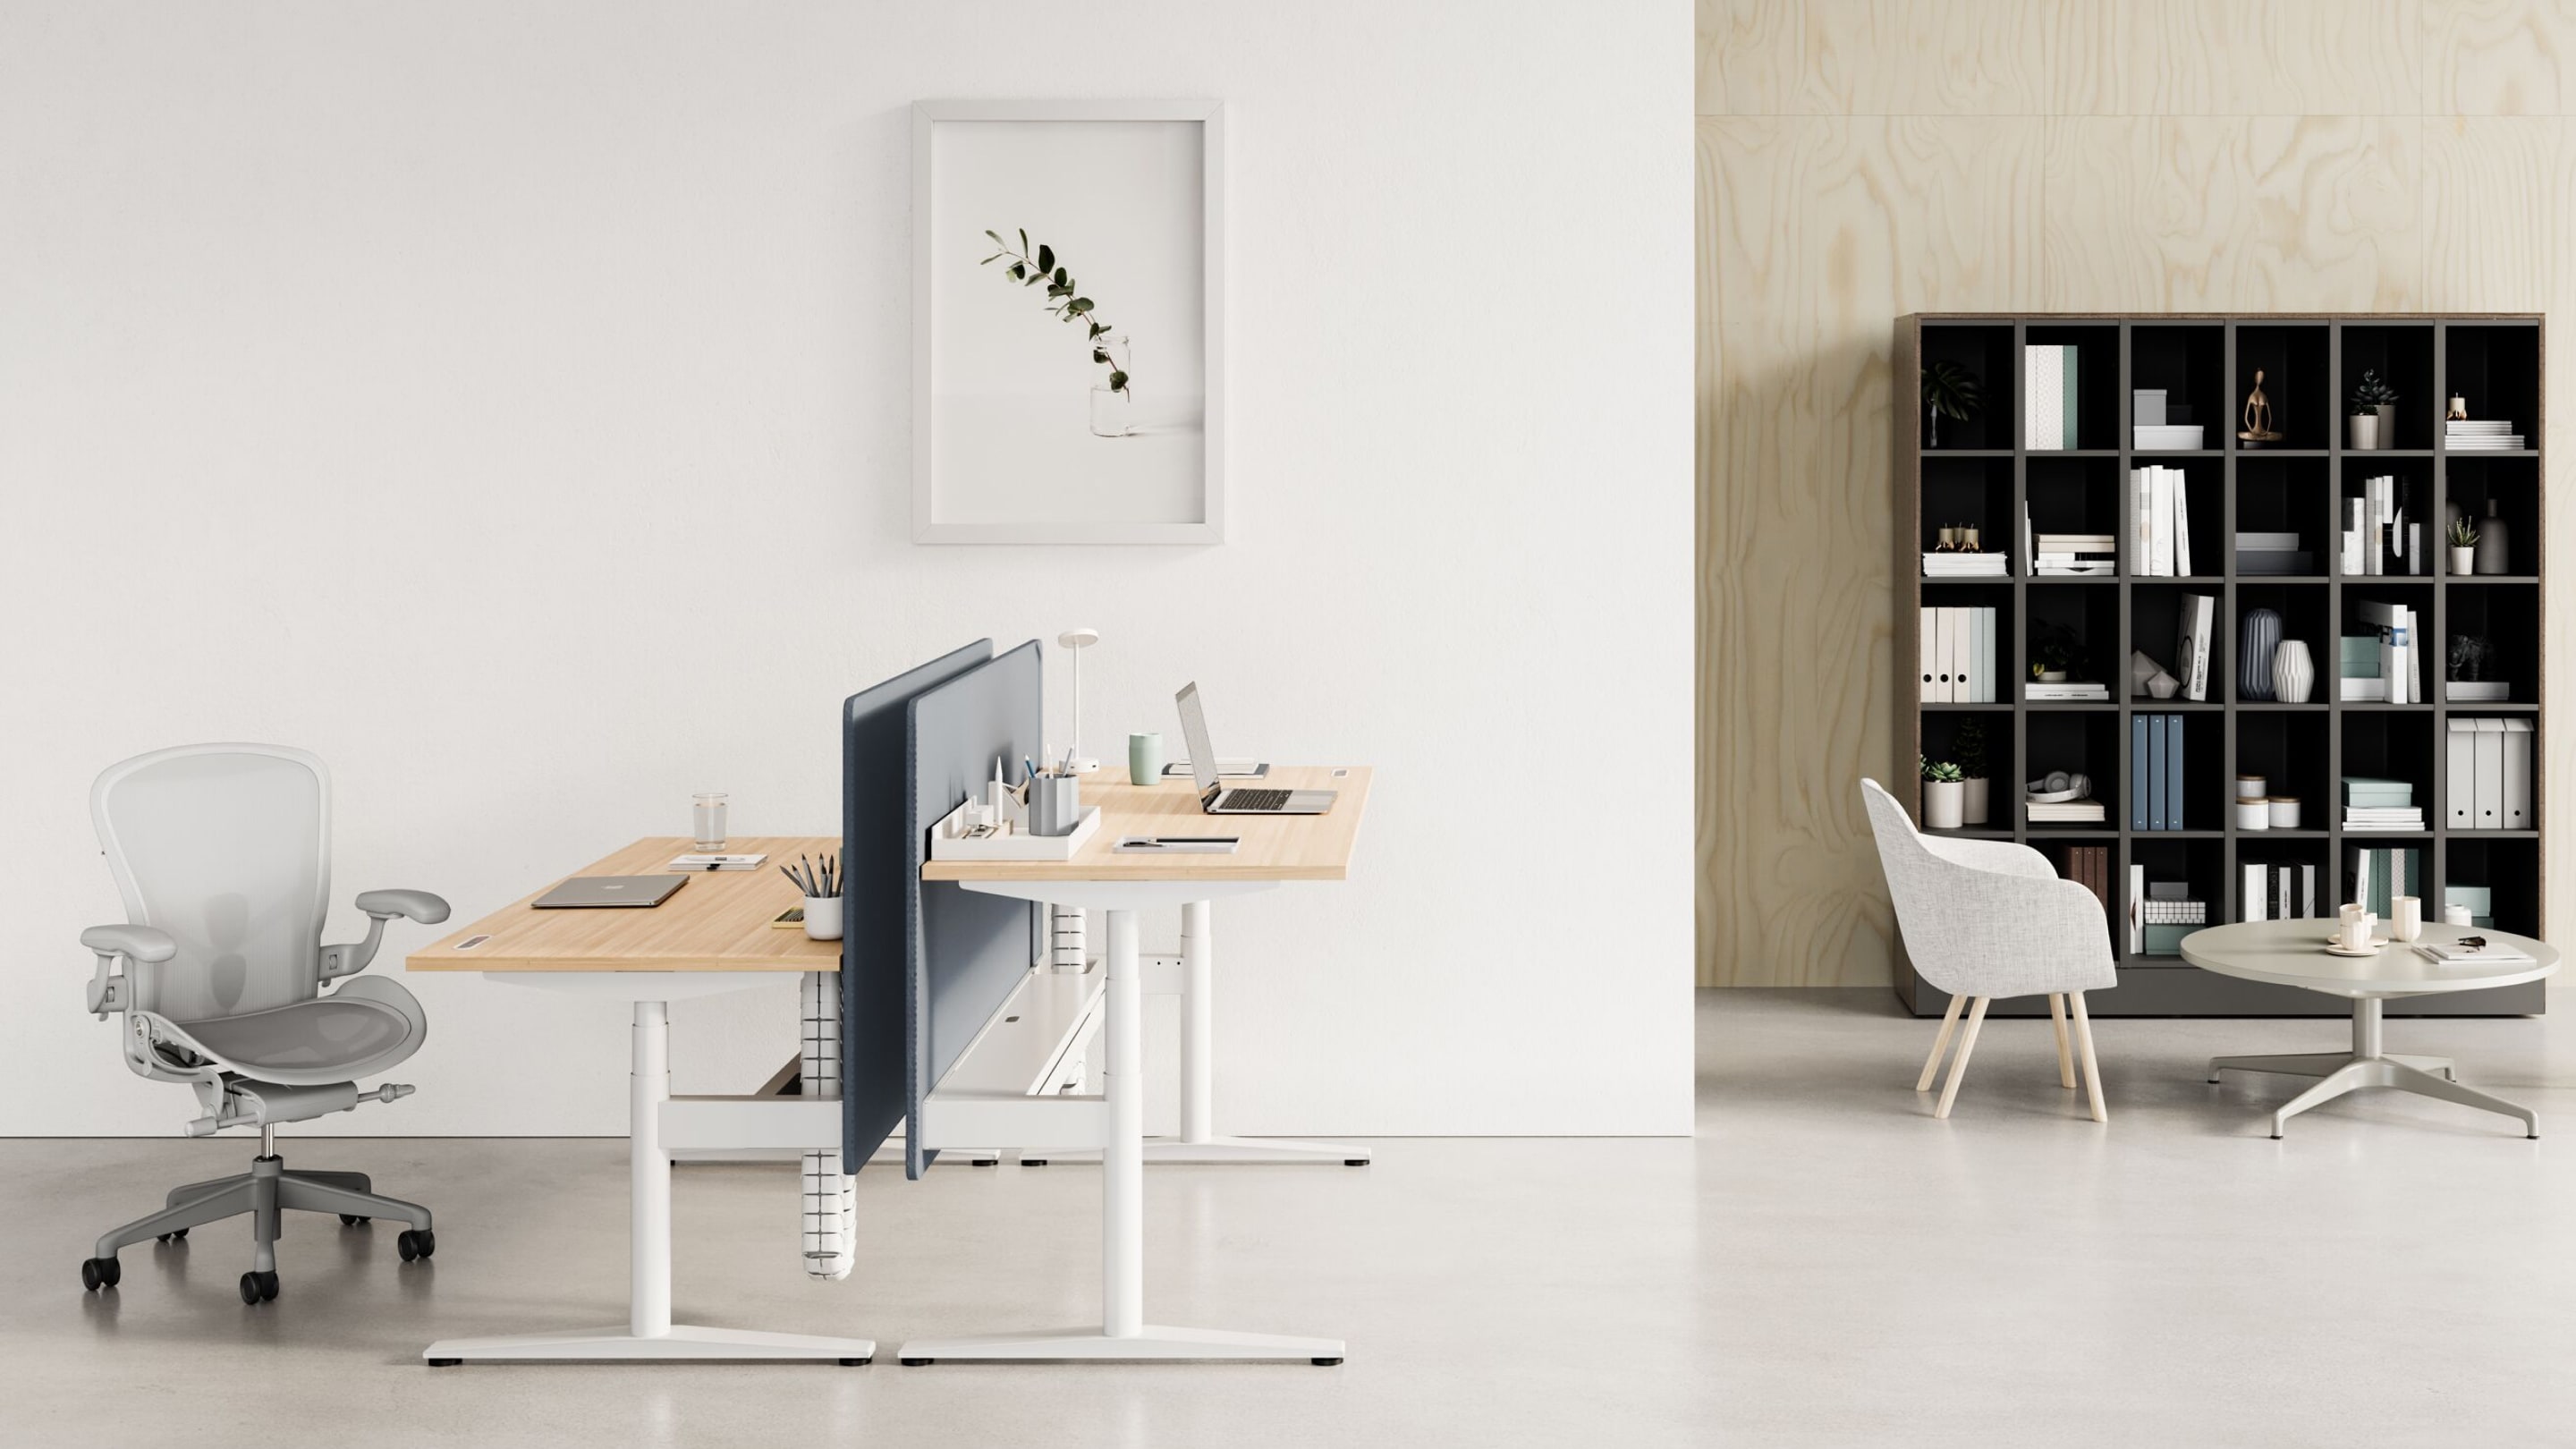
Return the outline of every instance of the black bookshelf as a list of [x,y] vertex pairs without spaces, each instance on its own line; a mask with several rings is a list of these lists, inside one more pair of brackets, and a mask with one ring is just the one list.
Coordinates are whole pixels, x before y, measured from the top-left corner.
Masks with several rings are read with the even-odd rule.
[[[2094,1015],[2341,1016],[2343,1005],[2319,994],[2248,982],[2128,950],[2125,911],[2131,863],[2147,864],[2151,880],[2187,880],[2216,924],[2240,919],[2243,864],[2313,864],[2321,914],[2349,897],[2348,846],[2422,850],[2427,916],[2438,920],[2446,884],[2490,887],[2497,928],[2543,936],[2543,831],[2449,829],[2446,742],[2453,716],[2517,716],[2532,721],[2534,825],[2544,796],[2542,587],[2545,462],[2543,318],[2535,314],[2182,315],[1915,314],[1897,320],[1894,338],[1897,716],[1890,786],[1921,818],[1917,755],[1941,759],[1966,716],[1984,715],[1992,773],[1988,822],[1954,833],[2031,844],[2066,873],[2068,846],[2108,847],[2118,989],[2087,997]],[[2423,703],[2392,705],[2341,699],[2338,646],[2367,599],[2408,602],[2424,622]],[[2408,478],[2426,516],[2426,573],[2344,578],[2338,556],[2343,500],[2383,472]],[[1997,608],[1997,699],[1990,704],[1923,703],[1918,685],[1919,611],[1948,604]],[[2183,468],[2190,490],[2193,577],[2140,577],[2124,544],[2128,472],[2150,463]],[[2132,719],[2149,713],[2185,716],[2185,830],[2133,830],[2129,794]],[[2305,704],[2239,699],[2237,642],[2244,612],[2267,606],[2284,616],[2284,637],[2306,640],[2319,677]],[[2132,699],[2128,658],[2133,647],[2172,667],[2177,613],[2187,592],[2217,598],[2207,701]],[[2024,448],[2022,348],[2055,343],[2078,347],[2077,449]],[[2028,702],[2023,696],[2034,624],[2064,624],[2082,638],[2108,703]],[[2031,577],[2017,541],[2025,504],[2036,531],[2122,534],[2117,577]],[[2428,828],[2412,834],[2344,831],[2339,782],[2347,772],[2409,779]],[[2511,539],[2506,575],[2453,576],[2440,532],[2445,500],[2477,519],[2492,499]],[[2057,768],[2085,770],[2110,818],[2095,826],[2031,825],[2022,807],[2023,782]],[[1947,360],[1975,372],[1983,387],[1982,415],[1964,425],[1944,418],[1939,447],[1929,447],[1914,381],[1922,365]],[[2007,578],[1924,579],[1921,560],[1943,523],[1978,523],[1987,547],[2013,553]],[[2443,658],[2455,631],[2490,637],[2512,694],[2503,702],[2450,702]],[[2157,386],[2189,409],[2207,447],[2187,452],[2133,448],[2132,391]],[[2399,390],[2392,448],[2351,449],[2343,404],[2364,367]],[[2539,1014],[2545,987],[2537,982],[2491,991],[2391,1001],[2392,1015]],[[2510,418],[2531,446],[2510,452],[2449,450],[2442,421],[2452,392],[2466,394],[2473,418]],[[2296,532],[2318,567],[2298,577],[2238,573],[2238,531]],[[2243,771],[2302,801],[2301,829],[2238,830],[2232,780]],[[2238,442],[2240,409],[2259,367],[2281,439],[2255,448]],[[1949,998],[1903,967],[1897,995],[1917,1015],[1940,1015]],[[1999,1014],[2039,1014],[2036,999],[1997,1003]]]

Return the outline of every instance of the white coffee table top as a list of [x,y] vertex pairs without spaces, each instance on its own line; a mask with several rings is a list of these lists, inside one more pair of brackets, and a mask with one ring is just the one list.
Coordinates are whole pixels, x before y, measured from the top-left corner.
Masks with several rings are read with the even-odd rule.
[[2370,959],[2332,956],[2323,947],[2338,925],[2333,920],[2305,919],[2230,924],[2196,931],[2182,939],[2181,954],[2190,964],[2221,974],[2352,998],[2407,996],[2501,987],[2543,978],[2558,970],[2558,953],[2538,940],[2489,929],[2425,923],[2421,939],[2441,942],[2477,934],[2497,946],[2516,946],[2533,958],[2531,963],[2489,966],[2449,966],[2437,964],[2403,944],[2392,943]]

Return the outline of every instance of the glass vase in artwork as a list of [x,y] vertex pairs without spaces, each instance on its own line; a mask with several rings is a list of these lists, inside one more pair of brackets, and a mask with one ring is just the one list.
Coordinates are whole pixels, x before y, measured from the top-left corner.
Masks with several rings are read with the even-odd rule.
[[[1136,431],[1133,382],[1114,389],[1104,383],[1092,387],[1090,395],[1090,432],[1100,437],[1125,437]],[[1095,354],[1105,355],[1107,366],[1123,379],[1132,372],[1129,339],[1122,333],[1094,339]]]

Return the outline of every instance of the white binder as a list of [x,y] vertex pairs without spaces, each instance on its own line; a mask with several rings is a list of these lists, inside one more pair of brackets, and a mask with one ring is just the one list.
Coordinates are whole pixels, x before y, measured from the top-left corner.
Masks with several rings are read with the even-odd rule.
[[1924,608],[1919,611],[1918,667],[1920,672],[1920,699],[1924,702],[1934,702],[1938,698],[1935,686],[1935,678],[1939,665],[1937,653],[1936,618],[1938,609]]
[[2500,721],[2503,727],[2502,772],[2503,797],[2502,828],[2513,830],[2534,829],[2532,798],[2532,727],[2529,719],[2505,718]]
[[1958,697],[1953,683],[1956,654],[1956,608],[1942,607],[1935,610],[1936,648],[1936,670],[1933,699],[1937,702],[1955,702]]
[[2266,868],[2259,864],[2247,863],[2241,866],[2242,880],[2240,896],[2242,907],[2239,918],[2248,922],[2258,922],[2268,919],[2268,893],[2265,880]]
[[2448,720],[2448,737],[2446,743],[2446,820],[2450,830],[2476,829],[2476,774],[2475,770],[2476,720],[2454,717]]
[[2476,786],[2475,829],[2502,829],[2503,809],[2503,720],[2491,717],[2476,718],[2476,751],[2475,766]]

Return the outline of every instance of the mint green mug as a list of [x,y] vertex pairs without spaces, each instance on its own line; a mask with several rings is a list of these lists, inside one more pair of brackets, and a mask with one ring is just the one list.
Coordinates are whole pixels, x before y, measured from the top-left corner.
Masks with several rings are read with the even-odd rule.
[[1164,765],[1163,738],[1158,732],[1131,733],[1129,741],[1129,768],[1131,784],[1141,786],[1158,783]]

